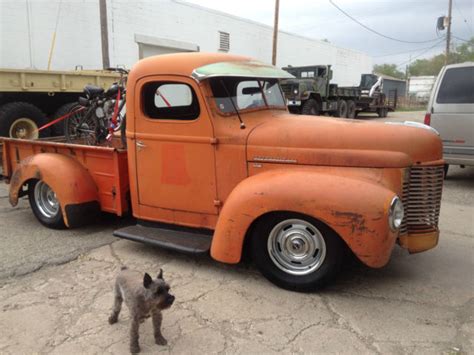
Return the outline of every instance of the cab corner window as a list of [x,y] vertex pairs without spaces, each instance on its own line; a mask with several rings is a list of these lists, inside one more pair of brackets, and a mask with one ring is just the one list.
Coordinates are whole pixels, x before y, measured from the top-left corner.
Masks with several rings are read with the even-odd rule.
[[195,93],[189,85],[175,82],[151,82],[144,85],[142,90],[143,108],[145,115],[153,119],[191,120],[196,119],[200,113],[199,104]]

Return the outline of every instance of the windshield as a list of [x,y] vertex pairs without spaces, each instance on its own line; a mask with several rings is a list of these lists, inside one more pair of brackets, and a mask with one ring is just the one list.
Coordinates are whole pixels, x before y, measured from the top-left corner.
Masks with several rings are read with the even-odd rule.
[[[234,105],[239,111],[249,109],[253,109],[273,107],[277,107],[286,108],[284,99],[281,92],[277,79],[262,79],[252,78],[230,77],[218,77],[209,79],[215,103],[219,110],[223,113],[235,113]],[[230,101],[232,99],[233,103]]]

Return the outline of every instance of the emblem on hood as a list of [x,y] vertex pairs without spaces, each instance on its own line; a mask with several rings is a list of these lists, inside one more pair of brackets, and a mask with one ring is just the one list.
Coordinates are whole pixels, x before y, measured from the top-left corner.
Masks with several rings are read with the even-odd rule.
[[293,159],[282,158],[276,157],[268,157],[256,156],[258,157],[254,157],[253,161],[265,162],[284,163],[297,163],[297,160]]

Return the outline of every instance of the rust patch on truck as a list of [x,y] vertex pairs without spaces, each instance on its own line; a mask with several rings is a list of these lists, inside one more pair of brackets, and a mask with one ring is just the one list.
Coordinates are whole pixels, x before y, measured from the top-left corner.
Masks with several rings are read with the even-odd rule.
[[351,212],[332,211],[332,215],[340,222],[336,223],[338,226],[347,227],[351,227],[351,232],[353,235],[356,231],[359,234],[369,233],[374,232],[367,228],[365,218],[362,214]]

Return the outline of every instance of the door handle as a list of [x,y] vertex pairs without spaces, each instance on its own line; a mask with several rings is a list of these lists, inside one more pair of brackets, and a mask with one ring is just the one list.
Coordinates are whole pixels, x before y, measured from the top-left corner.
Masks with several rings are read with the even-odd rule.
[[146,145],[141,141],[136,141],[136,145],[139,150],[141,150],[141,149],[146,147]]

